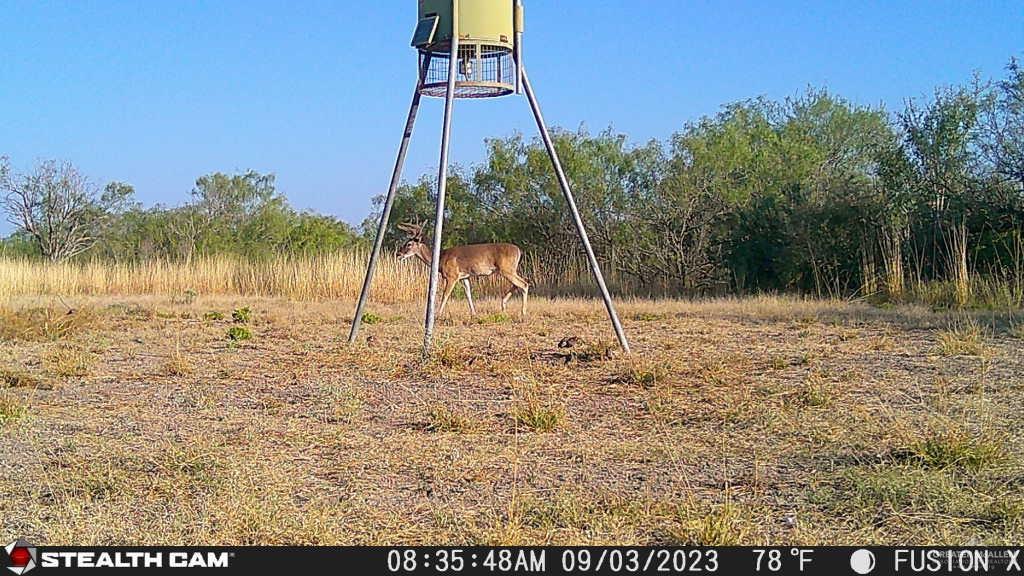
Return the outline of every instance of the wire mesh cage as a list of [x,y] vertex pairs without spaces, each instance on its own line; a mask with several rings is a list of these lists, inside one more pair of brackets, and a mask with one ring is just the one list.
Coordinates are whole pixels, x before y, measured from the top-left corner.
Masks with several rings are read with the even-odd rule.
[[[457,73],[454,98],[487,98],[507,95],[515,92],[515,64],[511,50],[507,47],[484,44],[459,44],[458,51]],[[420,88],[420,94],[435,97],[444,97],[447,89],[450,53],[432,52],[429,66],[424,82]],[[420,63],[427,56],[427,52],[420,52]]]

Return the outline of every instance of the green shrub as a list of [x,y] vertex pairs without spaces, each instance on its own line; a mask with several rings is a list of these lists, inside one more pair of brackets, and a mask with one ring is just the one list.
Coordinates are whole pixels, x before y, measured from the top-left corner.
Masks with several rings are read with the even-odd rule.
[[231,326],[227,332],[227,338],[233,342],[237,342],[251,339],[252,335],[249,329],[243,326]]
[[363,324],[372,325],[378,324],[383,322],[384,318],[372,312],[367,312],[362,315],[361,320]]
[[252,311],[247,307],[242,307],[232,311],[232,319],[235,323],[246,324],[250,322],[252,318]]

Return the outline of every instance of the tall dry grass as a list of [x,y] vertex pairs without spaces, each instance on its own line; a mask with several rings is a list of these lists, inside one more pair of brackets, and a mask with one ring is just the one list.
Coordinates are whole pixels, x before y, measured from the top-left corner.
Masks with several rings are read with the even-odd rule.
[[[0,258],[0,299],[29,295],[131,295],[144,294],[180,296],[189,293],[208,295],[247,295],[309,301],[358,298],[369,256],[365,250],[351,250],[328,254],[304,256],[290,256],[253,260],[227,255],[198,258],[191,262],[164,260],[117,262],[102,260],[56,263],[27,259]],[[371,298],[379,303],[395,303],[421,300],[427,284],[428,268],[415,260],[401,262],[389,254],[383,254],[375,274]],[[521,266],[521,272],[530,280],[534,294],[557,296],[595,295],[597,291],[585,261],[568,260],[561,265],[547,269],[528,259]],[[509,288],[508,282],[497,276],[474,283],[474,293],[483,296],[500,295]]]
[[[50,295],[67,296],[90,295],[149,295],[181,297],[187,294],[274,297],[303,301],[356,300],[361,287],[369,254],[358,249],[321,255],[299,256],[283,255],[275,258],[254,260],[225,255],[198,258],[192,261],[154,260],[127,262],[92,260],[57,263],[0,256],[0,301],[20,296]],[[1019,308],[1024,305],[1024,242],[1018,243],[1012,264],[984,275],[967,273],[961,256],[957,281],[917,282],[901,300],[947,307]],[[559,263],[544,265],[527,255],[519,270],[530,282],[532,295],[552,297],[596,297],[598,292],[587,263],[582,257],[568,256]],[[428,268],[415,260],[400,262],[390,254],[381,255],[370,298],[382,304],[422,301],[427,284]],[[638,285],[636,280],[605,270],[605,280],[616,297],[661,298],[685,295],[670,285]],[[892,297],[903,293],[902,270],[890,264],[899,258],[883,257],[882,288]],[[475,297],[500,297],[509,287],[508,282],[496,275],[473,283]]]
[[883,229],[881,237],[881,248],[884,271],[884,282],[887,295],[892,299],[897,300],[903,297],[905,286],[905,275],[903,263],[902,238],[906,231],[892,227]]
[[968,264],[968,247],[969,241],[967,225],[962,221],[951,227],[943,236],[947,249],[947,274],[955,290],[956,304],[963,307],[971,301],[973,294],[970,268]]
[[[65,296],[84,295],[123,295],[136,294],[179,295],[191,292],[207,295],[243,295],[283,297],[298,300],[353,299],[358,296],[368,257],[364,251],[348,251],[331,254],[298,257],[286,256],[262,260],[250,260],[227,256],[200,258],[190,263],[162,260],[127,262],[92,261],[59,263],[0,258],[0,298],[24,295],[53,294]],[[388,303],[406,301],[421,297],[428,270],[418,263],[398,261],[390,256],[383,256],[379,262],[371,295],[377,302]]]

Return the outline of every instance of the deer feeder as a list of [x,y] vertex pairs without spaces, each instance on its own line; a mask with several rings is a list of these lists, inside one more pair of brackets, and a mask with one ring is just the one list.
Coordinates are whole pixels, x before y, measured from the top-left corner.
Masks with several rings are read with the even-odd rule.
[[521,0],[418,0],[418,17],[411,44],[418,52],[419,72],[390,184],[383,207],[361,292],[349,334],[349,342],[355,341],[378,260],[422,96],[445,98],[438,175],[432,256],[425,323],[424,354],[430,353],[434,324],[448,167],[448,157],[454,101],[461,98],[490,98],[525,93],[542,139],[550,159],[619,343],[628,355],[629,346],[571,191],[523,64],[524,9]]
[[465,0],[459,3],[457,15],[451,0],[421,0],[419,4],[419,20],[412,45],[419,50],[421,64],[425,58],[431,58],[425,81],[418,91],[429,96],[444,97],[446,93],[450,59],[452,55],[453,25],[458,22],[459,29],[456,60],[455,98],[482,98],[504,96],[516,91],[516,84],[519,78],[513,53],[516,45],[516,13],[522,14],[521,9],[508,0],[480,1]]

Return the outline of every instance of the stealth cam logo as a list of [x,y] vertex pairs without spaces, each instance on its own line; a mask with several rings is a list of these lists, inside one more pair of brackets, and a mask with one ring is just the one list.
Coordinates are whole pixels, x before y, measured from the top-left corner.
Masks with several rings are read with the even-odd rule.
[[6,565],[7,569],[14,573],[19,575],[27,573],[37,566],[37,548],[20,538],[4,547],[7,557]]

